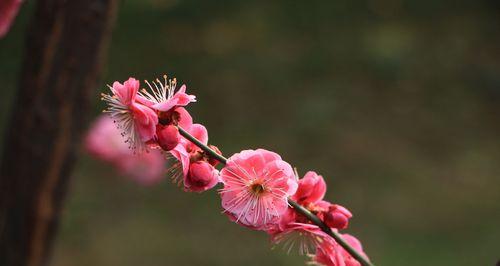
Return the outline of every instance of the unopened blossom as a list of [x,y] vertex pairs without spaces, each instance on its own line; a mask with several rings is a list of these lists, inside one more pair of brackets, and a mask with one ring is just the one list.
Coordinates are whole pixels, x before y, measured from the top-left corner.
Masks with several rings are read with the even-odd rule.
[[[179,133],[178,126],[188,131],[193,124],[192,117],[186,109],[182,107],[176,107],[171,110],[167,112],[159,112],[159,124],[157,127],[157,135],[156,140],[159,146],[165,145],[162,149],[169,151],[176,147],[175,143],[179,144],[182,140],[184,147],[188,141],[182,138]],[[166,132],[159,133],[159,131],[167,129],[168,128]],[[170,147],[167,146],[174,146]]]
[[156,126],[158,123],[158,116],[151,108],[136,101],[137,97],[137,92],[140,86],[139,81],[133,78],[130,78],[122,84],[114,81],[113,86],[108,86],[112,94],[102,94],[102,99],[108,104],[108,108],[105,110],[117,124],[122,133],[126,137],[126,141],[130,146],[133,149],[139,148],[140,151],[145,149],[145,143],[153,138],[156,133]]
[[323,219],[324,221],[329,227],[339,229],[343,229],[347,228],[349,220],[352,216],[352,213],[344,207],[336,204],[333,204],[329,206],[328,211],[323,213]]
[[0,3],[0,39],[4,37],[7,33],[16,17],[20,7],[23,1],[21,0],[1,0]]
[[297,181],[293,171],[290,165],[281,159],[278,154],[262,149],[256,150],[245,150],[230,157],[227,162],[226,166],[221,170],[220,177],[225,187],[221,190],[222,205],[226,213],[231,216],[238,223],[259,230],[265,230],[278,223],[282,214],[287,211],[288,205],[287,198],[295,193],[297,189]]
[[326,184],[322,176],[313,171],[309,171],[298,181],[299,185],[297,191],[292,198],[300,204],[305,205],[316,202],[322,200],[325,195],[326,191]]
[[219,181],[219,175],[218,171],[210,164],[206,161],[200,160],[201,161],[196,161],[190,164],[188,176],[186,178],[184,182],[184,186],[186,190],[196,192],[202,192],[210,189],[214,187]]
[[[330,240],[322,242],[318,247],[315,255],[313,258],[312,264],[328,266],[361,266],[361,263],[354,258],[341,246],[334,240],[330,238]],[[342,234],[341,237],[352,247],[359,253],[363,256],[368,259],[366,255],[363,251],[362,246],[358,239],[348,234]]]
[[108,115],[101,115],[95,121],[90,128],[84,139],[84,146],[87,152],[97,158],[114,166],[119,172],[137,182],[144,185],[149,185],[157,183],[164,178],[165,168],[164,156],[157,150],[152,150],[146,153],[135,154],[123,140],[121,133],[112,120]]
[[157,127],[157,143],[163,150],[168,151],[172,150],[173,149],[179,144],[180,138],[179,132],[177,127],[173,125],[169,125],[163,126],[164,125],[160,125],[158,126]]

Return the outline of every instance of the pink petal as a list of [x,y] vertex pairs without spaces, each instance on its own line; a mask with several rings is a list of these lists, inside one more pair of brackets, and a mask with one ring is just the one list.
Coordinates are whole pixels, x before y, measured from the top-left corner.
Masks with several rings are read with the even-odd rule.
[[297,192],[292,198],[302,204],[307,204],[314,203],[318,201],[322,200],[325,195],[326,191],[326,184],[323,177],[312,171],[308,171],[302,179],[299,180],[299,186]]
[[252,177],[248,176],[245,169],[238,165],[233,161],[229,160],[225,167],[221,170],[221,181],[225,184],[229,185],[230,186],[240,186],[246,181],[248,181],[252,179]]
[[181,162],[183,172],[183,176],[186,177],[188,174],[190,161],[190,157],[188,152],[187,152],[185,148],[182,144],[178,144],[174,149],[170,151],[171,155],[175,157],[180,164]]
[[162,102],[152,105],[152,108],[159,111],[166,112],[170,110],[177,105],[177,98],[172,98],[170,99],[169,99],[164,102]]
[[185,93],[186,89],[186,85],[182,85],[180,89],[175,93],[172,99],[176,98],[176,104],[179,106],[185,106],[189,104],[191,102],[196,102],[196,97],[193,95],[189,95]]
[[187,88],[185,84],[183,84],[176,93],[176,94],[180,93],[178,94],[184,94],[186,90],[186,88]]
[[152,107],[155,103],[139,95],[137,95],[136,100],[139,103],[154,109],[153,107]]
[[267,163],[275,160],[275,156],[268,156],[274,153],[261,149],[256,150],[244,150],[232,156],[231,155],[231,160],[236,164],[242,166],[247,169],[247,174],[253,177],[260,175],[264,169],[264,168]]
[[270,177],[269,186],[278,188],[288,195],[292,195],[296,192],[297,188],[297,181],[295,180],[294,173],[290,165],[284,161],[278,160],[267,163],[263,171],[268,173],[268,179]]
[[[189,127],[188,131],[190,134],[204,144],[207,144],[208,142],[208,132],[206,128],[203,125],[199,124],[193,124]],[[191,145],[195,146],[195,145],[191,143]]]
[[231,213],[237,213],[241,212],[244,208],[246,203],[246,201],[239,201],[238,199],[241,194],[243,190],[233,190],[228,188],[230,187],[225,187],[225,191],[221,192],[222,206],[223,208]]
[[183,129],[188,130],[191,126],[193,124],[193,120],[191,116],[187,110],[185,108],[181,107],[177,107],[175,110],[178,114],[179,112],[180,120],[178,121],[178,125],[182,127]]
[[123,104],[128,105],[130,105],[134,103],[139,87],[140,86],[139,81],[133,78],[130,78],[122,84],[116,81],[113,84],[113,89],[115,93]]
[[141,137],[141,140],[145,142],[151,139],[155,136],[156,132],[156,126],[158,123],[158,118],[155,112],[148,107],[137,103],[133,105],[132,104],[132,108],[135,124]]
[[263,149],[257,149],[256,152],[260,153],[264,158],[265,161],[282,160],[281,156],[274,152]]

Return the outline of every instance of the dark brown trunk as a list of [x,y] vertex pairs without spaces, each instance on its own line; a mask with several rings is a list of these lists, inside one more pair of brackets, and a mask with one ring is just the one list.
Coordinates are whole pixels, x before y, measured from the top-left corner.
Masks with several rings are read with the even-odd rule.
[[29,29],[17,96],[12,112],[11,120],[7,127],[5,143],[0,171],[0,265],[5,266],[29,265],[33,266],[46,265],[50,254],[69,178],[74,164],[76,151],[83,128],[90,99],[96,86],[116,10],[116,0],[39,0],[36,4],[35,13]]

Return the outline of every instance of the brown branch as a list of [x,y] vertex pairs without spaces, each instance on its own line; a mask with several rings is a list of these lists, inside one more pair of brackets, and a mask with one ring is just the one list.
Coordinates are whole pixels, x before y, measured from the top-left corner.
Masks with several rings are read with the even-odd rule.
[[12,111],[11,122],[7,125],[6,140],[0,170],[0,266],[23,265],[37,266],[47,264],[70,174],[74,164],[76,150],[86,117],[86,112],[98,79],[116,11],[117,0],[39,0],[29,29],[17,97]]

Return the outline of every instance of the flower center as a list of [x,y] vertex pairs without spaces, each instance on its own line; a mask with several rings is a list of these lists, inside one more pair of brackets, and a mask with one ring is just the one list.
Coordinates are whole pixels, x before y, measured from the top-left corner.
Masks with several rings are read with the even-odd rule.
[[251,185],[251,191],[255,194],[257,195],[262,194],[265,190],[264,186],[262,184],[258,183],[255,183]]

